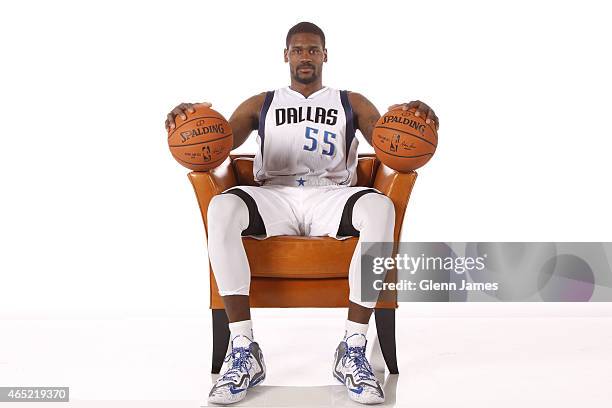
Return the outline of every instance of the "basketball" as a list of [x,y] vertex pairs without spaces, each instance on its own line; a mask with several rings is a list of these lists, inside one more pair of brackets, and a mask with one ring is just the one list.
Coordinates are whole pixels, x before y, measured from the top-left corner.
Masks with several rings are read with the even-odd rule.
[[426,164],[431,158],[435,152],[438,139],[435,124],[425,124],[425,118],[414,116],[415,108],[409,110],[395,109],[388,112],[379,119],[375,126],[372,137],[372,141],[376,155],[382,163],[391,168],[403,173],[415,170]]
[[175,119],[175,128],[169,131],[168,138],[168,145],[173,156],[182,166],[195,171],[207,171],[220,165],[228,156],[233,146],[233,138],[230,125],[222,115],[214,110],[203,105],[195,104],[195,113],[187,113],[184,121],[179,115]]

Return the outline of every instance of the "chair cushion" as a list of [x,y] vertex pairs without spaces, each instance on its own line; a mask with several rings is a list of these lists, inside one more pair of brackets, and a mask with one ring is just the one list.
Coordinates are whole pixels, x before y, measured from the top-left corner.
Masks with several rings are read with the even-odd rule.
[[348,269],[358,238],[354,237],[343,240],[338,240],[328,237],[279,236],[261,240],[248,237],[243,237],[243,242],[253,277],[294,278],[348,278]]
[[[358,180],[356,186],[366,186],[370,187],[373,185],[374,179],[379,162],[374,155],[361,155],[358,159],[357,172]],[[246,185],[255,186],[258,184],[254,181],[253,170],[253,164],[254,158],[250,156],[232,156],[232,161],[237,179],[238,185]]]

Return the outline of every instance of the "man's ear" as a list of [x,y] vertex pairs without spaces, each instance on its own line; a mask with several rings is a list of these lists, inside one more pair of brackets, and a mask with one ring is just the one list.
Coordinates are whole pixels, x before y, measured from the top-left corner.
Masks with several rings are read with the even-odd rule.
[[327,49],[325,49],[323,50],[324,56],[323,62],[327,62],[327,57],[328,57],[327,53]]
[[285,63],[289,62],[288,55],[288,49],[284,49],[284,61]]

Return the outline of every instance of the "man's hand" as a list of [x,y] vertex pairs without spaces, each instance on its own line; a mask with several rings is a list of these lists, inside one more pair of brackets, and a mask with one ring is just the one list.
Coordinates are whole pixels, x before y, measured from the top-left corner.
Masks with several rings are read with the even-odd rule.
[[405,111],[416,107],[415,116],[420,117],[425,117],[427,124],[434,122],[437,131],[439,128],[439,121],[433,110],[426,104],[418,100],[407,103],[395,104],[389,107],[388,109],[391,110],[400,108]]
[[211,108],[212,104],[208,102],[203,102],[194,104],[192,103],[182,103],[177,106],[168,114],[165,122],[165,126],[167,131],[173,130],[175,127],[175,118],[179,117],[184,120],[187,118],[186,114],[195,112],[194,105],[203,105]]

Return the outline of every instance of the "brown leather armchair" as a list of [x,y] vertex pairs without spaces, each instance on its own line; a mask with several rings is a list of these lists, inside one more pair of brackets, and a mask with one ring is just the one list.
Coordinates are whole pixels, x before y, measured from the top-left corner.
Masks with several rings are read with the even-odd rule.
[[[358,238],[354,237],[341,241],[330,237],[278,236],[264,240],[242,237],[251,270],[250,307],[348,307],[348,269]],[[358,186],[370,186],[385,194],[393,201],[396,213],[394,240],[398,242],[408,201],[417,176],[417,172],[399,173],[385,166],[372,154],[361,154],[358,160]],[[207,210],[212,197],[236,185],[256,185],[253,176],[253,155],[232,155],[222,165],[208,172],[190,172],[189,178],[195,190],[204,224],[207,232]],[[395,318],[396,298],[379,300],[374,313],[376,322],[378,339],[385,363],[392,374],[398,373],[395,348]],[[210,272],[210,304],[213,320],[213,342],[212,373],[219,373],[229,340],[228,322],[211,267]]]

